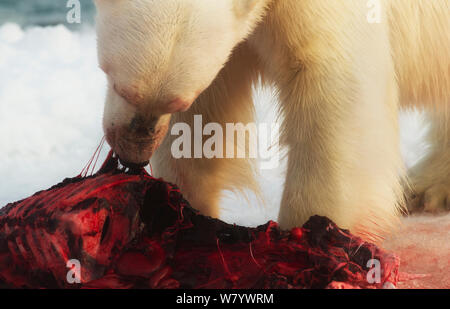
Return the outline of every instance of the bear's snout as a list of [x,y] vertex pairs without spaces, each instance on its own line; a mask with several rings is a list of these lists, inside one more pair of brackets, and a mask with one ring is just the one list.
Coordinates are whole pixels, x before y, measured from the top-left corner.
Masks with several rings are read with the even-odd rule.
[[114,151],[123,162],[135,165],[147,165],[151,157],[160,145],[168,131],[168,122],[155,118],[148,120],[146,120],[141,117],[134,117],[129,124],[113,129],[107,129],[106,139]]

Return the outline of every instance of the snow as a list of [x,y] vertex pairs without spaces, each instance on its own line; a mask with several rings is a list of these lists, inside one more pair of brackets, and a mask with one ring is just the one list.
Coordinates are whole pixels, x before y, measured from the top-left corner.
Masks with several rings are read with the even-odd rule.
[[[18,25],[11,23],[0,25],[0,206],[27,197],[40,190],[46,189],[66,178],[78,175],[95,150],[103,135],[101,123],[106,84],[106,80],[97,63],[95,34],[93,30],[70,31],[63,25],[48,27],[34,27],[23,29]],[[228,193],[222,202],[223,210],[222,219],[228,222],[253,226],[276,219],[284,181],[283,177],[285,164],[281,164],[276,170],[262,170],[260,181],[265,200],[265,207],[250,195],[248,202],[244,197]],[[426,130],[419,113],[410,112],[401,115],[402,139],[402,150],[407,166],[412,166],[426,147],[423,140]],[[255,96],[259,121],[272,122],[275,117],[275,109],[270,102],[277,100],[270,89],[263,91],[257,89]],[[104,147],[100,161],[105,157],[108,147]]]
[[59,182],[64,178],[77,175],[91,156],[103,135],[101,123],[106,82],[102,72],[98,68],[96,54],[96,45],[94,32],[71,32],[62,26],[44,28],[35,27],[24,30],[14,24],[5,24],[0,27],[0,171],[1,178],[0,191],[0,205],[24,198],[39,190],[45,189]]

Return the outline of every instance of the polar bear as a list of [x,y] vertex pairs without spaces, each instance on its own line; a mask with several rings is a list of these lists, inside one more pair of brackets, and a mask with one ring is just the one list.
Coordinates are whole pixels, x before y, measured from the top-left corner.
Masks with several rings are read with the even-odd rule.
[[287,174],[278,221],[283,228],[299,227],[313,214],[328,216],[339,225],[371,240],[381,237],[398,223],[398,215],[404,211],[405,170],[399,150],[398,113],[400,107],[419,106],[429,110],[433,125],[430,135],[433,151],[411,174],[411,182],[415,195],[429,212],[445,208],[450,201],[450,62],[450,24],[448,0],[301,0],[96,0],[99,64],[107,75],[108,89],[103,122],[107,141],[123,161],[136,164],[147,162],[151,156],[154,174],[178,185],[185,196],[203,214],[216,217],[220,214],[219,200],[224,190],[257,190],[254,161],[250,159],[174,159],[170,151],[174,136],[167,134],[173,124],[181,122],[191,124],[195,115],[201,114],[206,123],[253,123],[252,85],[258,81],[277,88],[279,96],[279,110],[283,118],[281,141],[288,151]]

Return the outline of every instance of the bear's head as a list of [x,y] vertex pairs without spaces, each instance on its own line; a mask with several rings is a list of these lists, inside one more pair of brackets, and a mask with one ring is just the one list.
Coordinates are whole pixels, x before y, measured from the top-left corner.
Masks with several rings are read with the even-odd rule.
[[267,0],[95,0],[97,9],[97,21],[98,53],[100,66],[107,75],[108,86],[103,125],[108,143],[123,161],[137,164],[148,161],[165,136],[168,130],[171,114],[186,111],[203,91],[210,85],[227,61],[234,47],[249,35],[263,15]]

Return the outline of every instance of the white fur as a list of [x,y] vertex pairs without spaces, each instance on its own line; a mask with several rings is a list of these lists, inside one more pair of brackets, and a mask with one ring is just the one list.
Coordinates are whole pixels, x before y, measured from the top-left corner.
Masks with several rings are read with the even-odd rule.
[[[249,188],[257,191],[252,160],[237,159],[173,159],[170,154],[171,136],[164,137],[171,123],[178,122],[192,123],[193,114],[202,114],[204,121],[221,123],[234,122],[248,123],[253,121],[252,86],[258,78],[279,88],[280,110],[284,118],[281,140],[289,150],[288,171],[279,220],[284,229],[300,225],[313,214],[328,216],[342,226],[367,237],[379,237],[398,222],[397,218],[402,209],[403,166],[400,155],[397,113],[400,105],[447,106],[450,101],[449,55],[450,39],[447,0],[383,0],[381,24],[370,24],[367,19],[369,8],[364,0],[97,0],[98,15],[97,21],[100,64],[108,76],[109,86],[104,121],[107,140],[122,159],[135,163],[146,161],[152,156],[156,175],[178,184],[191,203],[205,214],[217,216],[219,212],[218,201],[224,189],[241,190]],[[429,209],[441,208],[446,199],[450,166],[448,138],[435,130],[431,141],[445,146],[435,147],[439,164],[422,164],[433,177],[418,175],[417,195],[427,190],[440,196]],[[447,117],[435,128],[446,128]]]
[[[185,109],[208,87],[225,64],[232,50],[253,28],[262,8],[258,1],[242,0],[191,0],[187,1],[171,0],[95,0],[98,9],[97,24],[100,66],[108,75],[108,102],[105,106],[104,124],[105,132],[124,131],[136,114],[143,115],[144,121],[170,113],[169,103],[179,99],[186,103]],[[132,161],[147,160],[151,154],[143,147],[140,155],[123,153],[118,149],[121,155]],[[121,133],[113,134],[107,134],[108,141],[113,147],[118,143]]]

